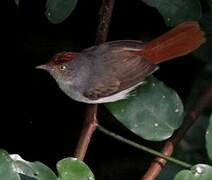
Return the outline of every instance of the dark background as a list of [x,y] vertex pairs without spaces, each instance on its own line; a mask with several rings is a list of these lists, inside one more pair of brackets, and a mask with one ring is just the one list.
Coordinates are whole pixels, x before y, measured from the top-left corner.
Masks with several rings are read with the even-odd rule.
[[[79,51],[87,47],[94,45],[101,1],[99,0],[79,0],[75,9],[69,18],[62,23],[55,25],[50,23],[46,18],[44,14],[45,10],[45,0],[22,0],[18,9],[13,1],[11,4],[12,9],[15,14],[11,21],[14,25],[16,34],[15,41],[15,57],[14,61],[18,62],[18,67],[14,66],[15,70],[13,75],[13,81],[8,98],[3,110],[6,115],[2,121],[6,123],[2,127],[0,144],[0,148],[6,149],[10,153],[20,154],[25,159],[31,161],[39,160],[54,169],[57,161],[63,158],[73,155],[79,136],[84,116],[86,105],[69,99],[57,86],[53,79],[45,72],[36,70],[35,66],[48,62],[55,53],[66,50]],[[95,174],[97,180],[120,180],[139,179],[148,166],[153,157],[110,138],[97,131],[94,136],[91,143],[85,160]],[[134,39],[148,41],[170,29],[166,27],[160,14],[154,9],[141,2],[141,0],[116,0],[109,36],[107,40],[128,39]],[[157,78],[165,82],[167,85],[176,90],[184,102],[189,94],[192,85],[198,72],[199,72],[203,64],[192,55],[188,55],[169,62],[161,64],[159,70],[154,74]],[[147,142],[137,137],[128,131],[115,120],[101,104],[99,111],[99,121],[106,127],[126,137],[154,148],[158,149],[163,143]]]

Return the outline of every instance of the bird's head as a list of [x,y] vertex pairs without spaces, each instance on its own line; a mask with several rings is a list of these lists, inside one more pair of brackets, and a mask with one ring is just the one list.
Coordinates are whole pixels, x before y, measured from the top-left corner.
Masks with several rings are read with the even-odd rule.
[[64,80],[70,76],[67,75],[71,73],[71,63],[69,62],[73,61],[76,56],[78,56],[78,53],[72,52],[68,52],[64,51],[57,54],[53,57],[49,63],[37,66],[37,67],[35,68],[44,70],[50,73],[57,81],[62,79],[63,80]]

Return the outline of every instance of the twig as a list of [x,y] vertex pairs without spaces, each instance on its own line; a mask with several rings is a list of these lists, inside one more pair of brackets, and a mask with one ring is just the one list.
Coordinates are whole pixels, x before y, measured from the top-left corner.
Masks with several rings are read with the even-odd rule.
[[134,142],[121,136],[114,133],[106,129],[100,125],[97,125],[97,129],[106,134],[107,135],[108,135],[124,143],[134,147],[140,150],[142,150],[151,154],[154,155],[158,156],[169,161],[179,165],[185,168],[190,168],[193,166],[187,163],[171,157],[165,155],[159,152],[147,147],[140,144]]
[[108,34],[109,30],[110,23],[111,21],[112,13],[115,2],[115,0],[102,0],[102,5],[100,11],[100,17],[99,24],[97,32],[96,40],[96,44],[100,44],[106,41],[107,39]]
[[86,154],[88,147],[89,144],[94,131],[96,130],[97,122],[96,116],[97,112],[97,105],[88,105],[86,111],[85,116],[85,120],[83,125],[83,129],[82,129],[80,137],[75,153],[75,157],[79,158],[77,159],[83,160]]
[[[189,110],[187,114],[184,119],[184,121],[181,127],[170,139],[166,141],[162,150],[162,153],[167,156],[171,156],[176,145],[184,136],[189,129],[198,118],[205,109],[212,105],[212,86],[209,86],[202,94],[198,100],[195,103]],[[159,174],[162,169],[165,165],[167,161],[165,159],[157,157],[152,163],[149,168],[145,175],[143,176],[142,180],[154,180]]]
[[[97,105],[88,105],[86,111],[86,116],[83,127],[78,144],[75,151],[75,157],[76,157],[81,160],[84,160],[91,138],[93,134],[96,129],[97,124],[97,120],[96,115],[97,117]],[[107,38],[110,23],[113,9],[115,0],[103,0],[102,3],[100,11],[100,17],[99,24],[96,37],[96,44],[99,44],[105,42]]]

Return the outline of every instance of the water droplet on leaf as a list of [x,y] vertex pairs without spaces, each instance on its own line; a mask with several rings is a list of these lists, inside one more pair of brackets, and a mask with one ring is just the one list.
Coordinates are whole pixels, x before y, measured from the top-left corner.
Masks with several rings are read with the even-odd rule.
[[76,158],[70,158],[75,161],[76,160],[78,159]]
[[201,167],[197,166],[199,167],[196,167],[194,176],[195,175],[196,176],[200,176],[203,172],[201,168]]
[[138,126],[138,124],[134,124],[134,128],[137,128]]

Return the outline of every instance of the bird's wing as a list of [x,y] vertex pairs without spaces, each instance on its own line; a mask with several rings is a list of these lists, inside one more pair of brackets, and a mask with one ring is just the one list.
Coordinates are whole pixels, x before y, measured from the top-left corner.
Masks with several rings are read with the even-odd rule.
[[[131,52],[133,48],[135,52],[138,48],[139,51],[143,47],[143,43],[136,41],[112,41],[114,42],[109,42],[102,45],[91,51],[96,51],[95,56],[96,60],[93,59],[96,64],[100,63],[99,64],[97,69],[93,71],[95,79],[91,79],[89,83],[88,87],[83,94],[88,98],[94,100],[112,95],[120,92],[138,84],[144,80],[148,76],[154,72],[157,68],[157,65],[154,64],[147,60],[143,59],[139,56],[135,55]],[[99,60],[100,57],[103,60]]]
[[113,78],[110,79],[98,80],[95,82],[95,86],[91,86],[87,89],[85,90],[84,95],[86,97],[92,100],[97,100],[97,99],[109,96],[113,94],[119,90],[120,82],[118,79]]

